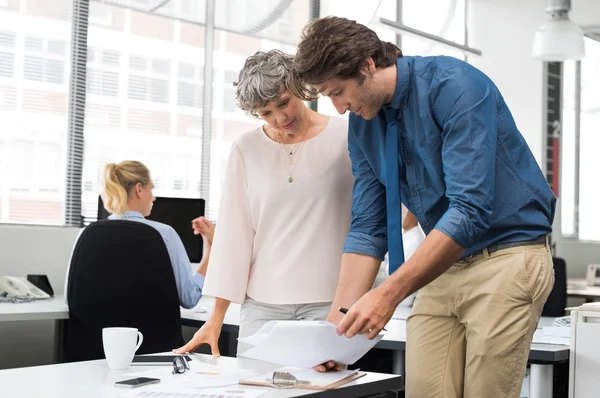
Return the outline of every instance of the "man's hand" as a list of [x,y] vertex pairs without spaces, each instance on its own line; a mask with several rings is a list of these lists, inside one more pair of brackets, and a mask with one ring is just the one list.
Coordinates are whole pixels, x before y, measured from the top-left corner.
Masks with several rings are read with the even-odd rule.
[[390,320],[395,310],[397,304],[387,293],[385,283],[380,286],[368,292],[353,305],[339,323],[337,330],[338,334],[350,338],[357,334],[364,334],[370,339],[375,338]]
[[198,217],[192,221],[192,227],[194,231],[194,234],[202,236],[205,245],[211,246],[212,244],[214,233],[215,228],[214,224],[204,217]]
[[342,365],[337,363],[333,361],[329,361],[327,362],[317,366],[313,367],[313,370],[318,372],[337,371],[341,371],[342,369]]
[[[319,365],[313,367],[313,370],[319,372],[334,371],[338,371],[342,370],[342,365],[333,361],[329,361]],[[326,320],[334,325],[338,325],[343,316],[343,314],[336,309],[332,307],[332,308]]]

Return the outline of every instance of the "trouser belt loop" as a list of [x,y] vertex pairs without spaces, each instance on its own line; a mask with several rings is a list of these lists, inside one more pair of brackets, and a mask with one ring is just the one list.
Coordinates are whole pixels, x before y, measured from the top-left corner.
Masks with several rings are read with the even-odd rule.
[[490,252],[487,247],[482,249],[484,258],[486,258],[490,257]]

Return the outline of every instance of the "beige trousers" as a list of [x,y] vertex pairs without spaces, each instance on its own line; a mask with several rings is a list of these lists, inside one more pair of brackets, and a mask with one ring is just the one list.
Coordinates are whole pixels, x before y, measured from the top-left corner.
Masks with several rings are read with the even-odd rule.
[[475,255],[457,263],[430,284],[420,290],[407,323],[406,380],[406,398],[460,397],[507,398],[519,397],[533,335],[538,323],[543,306],[554,284],[554,274],[551,254],[547,244],[514,247],[494,252]]

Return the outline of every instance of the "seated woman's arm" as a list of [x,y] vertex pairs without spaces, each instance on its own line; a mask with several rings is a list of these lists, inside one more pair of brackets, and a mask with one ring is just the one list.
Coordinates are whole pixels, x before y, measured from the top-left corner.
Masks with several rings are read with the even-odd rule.
[[204,217],[198,217],[192,221],[192,227],[196,235],[201,235],[203,239],[203,253],[198,272],[206,276],[210,255],[214,233],[215,227],[213,223]]
[[167,246],[172,264],[181,306],[185,308],[193,308],[201,298],[203,289],[205,276],[201,273],[192,271],[188,255],[182,242],[176,231],[170,228]]

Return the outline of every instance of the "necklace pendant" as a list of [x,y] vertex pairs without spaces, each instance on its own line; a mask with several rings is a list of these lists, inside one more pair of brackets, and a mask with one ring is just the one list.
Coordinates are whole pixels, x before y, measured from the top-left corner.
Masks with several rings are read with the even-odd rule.
[[291,152],[289,152],[290,157],[292,155],[294,154]]
[[288,180],[289,183],[292,183],[293,182],[293,178],[291,176]]

